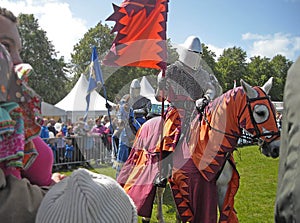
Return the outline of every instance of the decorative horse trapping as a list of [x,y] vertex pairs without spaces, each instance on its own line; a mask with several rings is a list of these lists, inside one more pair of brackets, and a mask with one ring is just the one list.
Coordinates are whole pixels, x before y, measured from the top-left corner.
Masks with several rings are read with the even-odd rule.
[[[242,135],[242,129],[246,129],[252,136],[252,141],[258,143],[263,154],[267,156],[278,157],[279,153],[279,132],[276,122],[274,106],[267,95],[271,87],[272,78],[262,87],[252,87],[245,82],[241,81],[242,86],[228,91],[213,101],[207,106],[202,114],[198,114],[193,120],[185,135],[178,140],[173,156],[173,163],[172,175],[169,180],[177,209],[183,222],[205,222],[209,223],[217,222],[217,210],[219,205],[220,215],[219,222],[238,222],[234,205],[234,198],[239,186],[239,175],[235,167],[233,152],[236,148],[238,140]],[[179,116],[176,108],[170,106],[173,116],[164,117],[164,130],[159,130],[161,118],[154,118],[145,123],[138,132],[129,158],[124,165],[119,177],[118,181],[132,198],[137,206],[138,215],[151,218],[152,206],[157,188],[152,183],[158,170],[159,160],[155,151],[160,143],[160,131],[175,139],[179,132],[170,130],[180,129],[180,122],[174,121]],[[172,144],[168,143],[163,149],[167,149]]]

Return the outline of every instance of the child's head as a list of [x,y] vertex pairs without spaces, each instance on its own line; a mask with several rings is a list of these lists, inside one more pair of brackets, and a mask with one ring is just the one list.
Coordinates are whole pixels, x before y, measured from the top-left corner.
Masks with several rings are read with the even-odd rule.
[[94,173],[85,169],[77,169],[68,177],[67,177],[55,185],[48,191],[43,200],[38,211],[36,219],[36,223],[58,222],[63,220],[67,223],[72,222],[94,222],[135,223],[137,222],[137,210],[131,198],[126,193],[122,187],[113,179],[104,175]]

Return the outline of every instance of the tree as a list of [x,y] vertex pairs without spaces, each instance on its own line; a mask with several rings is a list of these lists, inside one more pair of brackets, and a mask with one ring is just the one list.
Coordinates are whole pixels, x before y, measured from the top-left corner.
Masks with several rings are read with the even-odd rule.
[[291,66],[292,65],[292,61],[290,61],[283,56],[281,55],[276,55],[270,62],[271,65],[274,73],[271,75],[274,77],[273,86],[271,90],[271,94],[272,100],[277,101],[282,101],[283,99],[284,88],[288,70]]
[[242,48],[236,47],[232,47],[234,48],[229,48],[224,50],[222,54],[219,58],[216,64],[215,70],[215,74],[224,90],[222,91],[226,91],[232,88],[235,80],[237,81],[245,77],[246,71],[246,52],[241,49]]
[[291,67],[292,62],[288,60],[282,55],[277,55],[271,60],[265,57],[261,58],[260,56],[255,56],[251,58],[247,68],[248,73],[247,74],[247,80],[249,84],[254,85],[262,86],[270,77],[273,77],[273,84],[270,92],[269,93],[273,101],[283,101],[283,95],[284,87],[288,69]]
[[[111,29],[106,24],[102,26],[101,20],[94,28],[90,28],[87,33],[85,33],[82,39],[74,46],[73,51],[71,55],[71,62],[74,69],[73,70],[75,82],[76,82],[82,73],[87,73],[87,69],[91,61],[91,57],[92,47],[95,46],[100,59],[102,58],[104,54],[108,51],[114,38],[114,35],[110,33]],[[106,73],[104,71],[104,76]]]
[[207,66],[210,67],[211,70],[214,74],[215,72],[216,66],[216,62],[215,60],[216,54],[212,51],[208,49],[208,45],[207,47],[206,45],[202,43],[202,47],[203,51],[202,59],[206,62]]
[[265,57],[261,58],[260,56],[255,56],[251,58],[250,59],[250,63],[248,63],[247,70],[247,74],[245,79],[250,85],[255,86],[262,86],[269,78],[273,76],[274,72],[272,67],[270,63],[270,59]]
[[20,14],[18,18],[19,22],[19,30],[23,46],[23,51],[21,52],[21,56],[24,62],[31,64],[34,69],[34,73],[29,79],[29,83],[32,88],[46,101],[53,104],[57,102],[66,95],[66,91],[64,87],[68,80],[66,76],[66,71],[65,69],[66,65],[63,57],[56,59],[57,56],[53,45],[48,39],[45,32],[39,26],[37,21],[32,14]]

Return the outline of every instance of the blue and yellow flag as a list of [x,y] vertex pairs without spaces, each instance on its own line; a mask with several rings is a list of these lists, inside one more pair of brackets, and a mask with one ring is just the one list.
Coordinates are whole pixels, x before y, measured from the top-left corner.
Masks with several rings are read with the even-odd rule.
[[95,45],[92,50],[91,60],[89,72],[89,82],[87,92],[86,100],[87,104],[86,111],[84,118],[84,121],[86,121],[87,116],[89,108],[90,100],[90,93],[98,87],[98,84],[104,85],[104,83],[99,61],[97,51]]

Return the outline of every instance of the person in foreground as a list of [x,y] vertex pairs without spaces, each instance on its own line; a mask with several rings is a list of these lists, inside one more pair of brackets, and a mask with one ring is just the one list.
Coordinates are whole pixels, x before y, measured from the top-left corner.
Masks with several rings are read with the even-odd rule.
[[[47,187],[40,187],[32,183],[27,179],[22,176],[22,172],[32,168],[32,173],[27,172],[32,178],[41,184],[45,183],[50,185],[59,181],[63,176],[59,174],[54,174],[52,180],[50,176],[49,182],[45,182],[49,179],[47,173],[39,177],[38,173],[45,173],[36,169],[44,166],[33,166],[38,164],[35,161],[39,155],[29,139],[26,144],[26,133],[25,122],[26,118],[23,117],[21,108],[18,103],[8,100],[13,76],[11,73],[12,65],[9,53],[7,51],[4,46],[0,43],[0,83],[1,87],[0,100],[0,205],[0,217],[1,221],[6,223],[15,222],[21,223],[24,222],[33,222],[40,203],[48,189]],[[42,160],[46,158],[44,155],[38,159]],[[49,159],[51,163],[53,159]],[[34,171],[37,175],[33,174]]]
[[21,49],[21,42],[17,27],[16,17],[8,10],[0,7],[0,77],[1,81],[0,102],[0,193],[0,220],[7,223],[14,222],[33,222],[38,208],[41,201],[48,188],[44,187],[52,185],[64,178],[64,176],[58,173],[52,174],[52,166],[53,158],[52,153],[48,146],[38,136],[40,131],[41,121],[40,108],[41,99],[28,85],[28,79],[33,71],[30,65],[26,64],[22,64],[19,53]]
[[127,195],[122,187],[113,179],[105,175],[94,173],[85,169],[79,169],[74,171],[71,175],[53,186],[45,196],[39,208],[36,219],[36,223],[96,223],[100,222],[105,223],[137,223],[137,210],[131,198]]
[[300,56],[288,71],[284,92],[284,107],[282,125],[281,139],[279,161],[278,180],[277,193],[275,205],[275,222],[278,223],[300,222],[300,184],[299,169],[300,161],[299,157],[300,139],[299,141],[300,133],[300,114],[299,110],[300,102],[299,104],[300,80]]
[[16,16],[10,11],[5,8],[0,8],[0,43],[5,47],[9,54],[10,59],[9,60],[13,67],[13,71],[9,74],[11,75],[9,88],[7,94],[7,101],[17,103],[22,111],[21,114],[24,120],[25,143],[26,141],[25,149],[29,148],[29,150],[35,151],[35,156],[32,160],[31,165],[25,168],[21,172],[21,177],[27,178],[30,182],[39,186],[49,186],[56,182],[52,179],[60,180],[59,179],[65,177],[56,172],[52,177],[52,164],[53,160],[52,153],[48,146],[38,135],[40,132],[42,121],[41,122],[40,108],[41,99],[28,85],[28,79],[33,72],[32,67],[28,64],[24,64],[20,56],[20,53],[22,49],[21,39],[19,34],[17,25],[18,25]]

